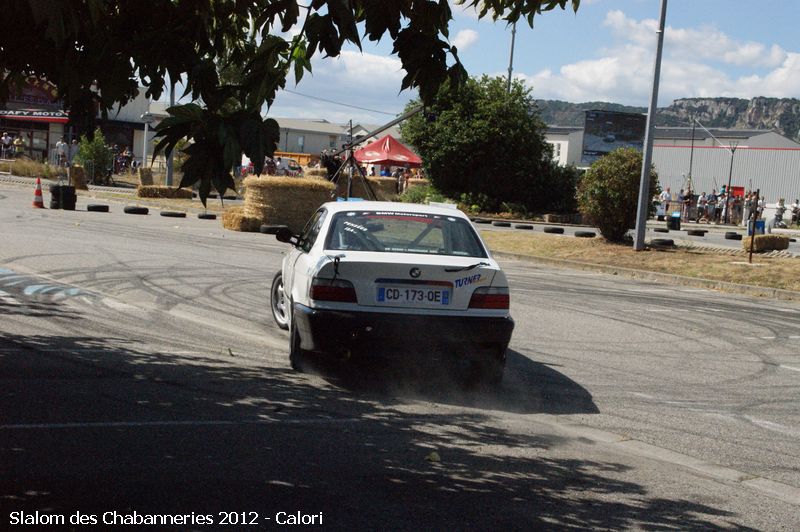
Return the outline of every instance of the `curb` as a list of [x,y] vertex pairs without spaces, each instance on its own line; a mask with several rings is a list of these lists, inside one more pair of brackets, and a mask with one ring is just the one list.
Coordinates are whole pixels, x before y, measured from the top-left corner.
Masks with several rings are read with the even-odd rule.
[[493,257],[533,262],[563,268],[591,271],[613,275],[621,275],[628,278],[647,280],[676,285],[710,289],[755,297],[769,298],[783,300],[800,301],[800,292],[780,289],[739,284],[708,279],[698,278],[620,267],[595,264],[565,259],[559,259],[503,252],[494,252]]

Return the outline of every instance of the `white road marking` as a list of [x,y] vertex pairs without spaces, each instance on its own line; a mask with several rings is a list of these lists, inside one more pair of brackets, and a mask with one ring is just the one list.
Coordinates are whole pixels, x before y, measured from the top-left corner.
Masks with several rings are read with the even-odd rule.
[[800,335],[791,335],[787,337],[790,339],[800,339]]
[[791,366],[783,365],[779,365],[779,367],[790,370],[800,372],[800,368]]
[[759,338],[763,339],[774,339],[777,337],[773,336],[763,336]]

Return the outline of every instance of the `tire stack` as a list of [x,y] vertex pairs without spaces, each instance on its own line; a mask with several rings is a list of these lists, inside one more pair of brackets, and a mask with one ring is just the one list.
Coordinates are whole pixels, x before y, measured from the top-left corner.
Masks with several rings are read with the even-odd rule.
[[75,210],[76,200],[77,199],[74,186],[62,185],[50,185],[50,192],[51,196],[50,205],[50,209]]

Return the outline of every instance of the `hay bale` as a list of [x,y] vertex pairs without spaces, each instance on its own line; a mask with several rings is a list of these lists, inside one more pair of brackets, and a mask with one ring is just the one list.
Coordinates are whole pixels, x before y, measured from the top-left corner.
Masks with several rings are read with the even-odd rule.
[[257,232],[260,230],[261,222],[259,219],[251,217],[245,215],[244,211],[244,207],[239,206],[226,209],[223,213],[221,217],[223,227],[230,230],[244,232]]
[[294,232],[300,232],[310,217],[323,202],[330,201],[334,185],[326,180],[292,177],[275,176],[261,177],[250,176],[244,180],[245,191],[244,202],[244,215],[251,218],[257,219],[262,223],[281,225],[286,225]]
[[[769,234],[771,235],[755,235],[755,241],[753,245],[754,251],[759,252],[779,250],[784,250],[788,248],[789,244],[789,237],[787,236]],[[750,251],[750,243],[753,237],[747,237],[742,240],[743,249],[746,251]]]
[[373,190],[376,194],[378,200],[385,201],[393,201],[397,195],[397,178],[386,176],[377,176],[375,177],[369,177],[368,180]]
[[416,187],[426,186],[430,185],[430,180],[423,178],[411,178],[407,180],[406,191]]
[[143,168],[139,168],[138,173],[140,184],[143,186],[150,186],[154,185],[153,177],[153,173],[151,168],[141,167]]
[[85,169],[79,165],[72,165],[69,170],[69,175],[71,184],[77,190],[88,190],[86,175]]
[[323,168],[310,168],[305,171],[304,175],[309,178],[316,179],[323,179],[327,180],[328,176],[327,169]]
[[180,199],[192,199],[192,190],[155,185],[148,186],[142,185],[137,186],[137,197],[146,198],[157,198]]

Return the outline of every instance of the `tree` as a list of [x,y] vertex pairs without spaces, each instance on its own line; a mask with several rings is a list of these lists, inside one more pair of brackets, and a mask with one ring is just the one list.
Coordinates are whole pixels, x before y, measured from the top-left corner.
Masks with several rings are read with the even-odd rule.
[[[424,112],[409,119],[401,125],[403,139],[415,147],[423,159],[426,171],[435,187],[443,193],[452,197],[459,197],[464,194],[490,199],[488,208],[498,208],[502,202],[522,204],[529,210],[553,209],[553,203],[564,203],[563,199],[574,197],[574,179],[565,194],[560,186],[553,187],[555,178],[562,177],[562,172],[552,161],[552,149],[545,139],[546,126],[540,119],[530,92],[520,81],[514,81],[509,92],[506,78],[485,76],[480,79],[471,79],[461,86],[446,83],[440,89],[435,100]],[[412,101],[409,108],[420,104]]]
[[[172,83],[182,79],[194,103],[173,107],[158,129],[158,150],[171,151],[182,137],[191,138],[181,188],[199,182],[199,193],[204,202],[213,185],[220,193],[234,185],[230,171],[243,150],[261,172],[264,156],[274,152],[280,135],[276,121],[261,116],[263,106],[269,107],[291,73],[298,82],[311,67],[311,58],[318,52],[334,58],[348,42],[360,48],[362,36],[375,42],[388,34],[406,73],[400,89],[417,89],[423,101],[429,102],[443,82],[459,83],[466,76],[455,49],[447,40],[451,10],[447,0],[308,0],[303,3],[292,0],[219,0],[203,2],[192,0],[64,0],[55,2],[35,0],[4,0],[3,19],[14,23],[5,25],[0,56],[0,102],[29,75],[45,78],[56,85],[73,117],[91,123],[98,107],[104,112],[136,96],[140,82],[146,87],[147,96],[160,98],[167,74]],[[514,22],[524,16],[531,25],[536,14],[569,4],[577,11],[579,0],[470,0],[463,3],[479,7],[481,15]],[[227,83],[220,79],[218,65],[227,62],[242,65],[242,82]]]
[[[632,148],[620,148],[595,161],[580,180],[577,191],[577,199],[580,212],[595,224],[608,241],[621,242],[630,228],[635,227],[643,157],[641,152]],[[661,193],[657,174],[651,164],[650,177],[650,192],[654,197]],[[648,206],[648,217],[655,213],[655,203],[651,201]]]
[[96,128],[93,133],[92,139],[88,139],[84,134],[80,139],[76,160],[85,168],[88,173],[89,178],[93,183],[96,176],[105,174],[112,165],[113,154],[106,144],[105,139],[100,129]]

